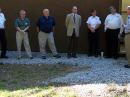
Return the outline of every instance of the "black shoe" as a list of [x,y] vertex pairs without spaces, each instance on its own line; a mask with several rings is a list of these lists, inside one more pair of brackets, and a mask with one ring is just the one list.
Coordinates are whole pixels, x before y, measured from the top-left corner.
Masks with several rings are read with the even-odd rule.
[[92,54],[88,54],[88,57],[92,57]]
[[77,58],[77,54],[76,53],[72,53],[72,56],[73,58]]
[[33,59],[33,57],[30,57],[30,59]]
[[69,59],[73,56],[71,54],[67,54],[67,58]]
[[116,60],[119,58],[116,56],[112,57]]
[[42,56],[42,59],[46,59],[46,56]]
[[105,56],[105,58],[111,58],[113,57],[108,56]]
[[71,56],[74,58],[77,58],[77,55],[75,54]]
[[123,67],[127,68],[130,68],[130,65],[126,65]]
[[18,61],[19,60],[23,57],[17,57]]
[[57,58],[61,58],[62,57],[58,54],[54,55],[53,57]]
[[10,57],[6,56],[1,56],[0,58],[8,59]]
[[98,55],[95,55],[96,58],[98,58]]
[[5,65],[2,63],[0,63],[0,65]]

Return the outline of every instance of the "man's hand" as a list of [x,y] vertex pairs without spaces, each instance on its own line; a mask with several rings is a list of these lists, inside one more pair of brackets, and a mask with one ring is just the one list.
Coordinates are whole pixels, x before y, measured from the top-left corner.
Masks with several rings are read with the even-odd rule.
[[25,30],[23,30],[19,31],[25,34],[26,33]]
[[121,34],[119,32],[118,37],[119,40],[121,38]]
[[37,27],[36,30],[38,32],[40,32],[39,27]]
[[95,33],[93,32],[95,32],[95,28],[90,27],[92,28],[90,28],[91,32]]
[[124,25],[124,28],[128,27],[126,26],[128,25]]

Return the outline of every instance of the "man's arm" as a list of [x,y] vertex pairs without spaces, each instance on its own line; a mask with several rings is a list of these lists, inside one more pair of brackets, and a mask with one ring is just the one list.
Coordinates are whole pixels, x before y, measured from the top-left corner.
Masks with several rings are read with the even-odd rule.
[[21,32],[22,30],[18,27],[16,27],[16,30]]
[[121,25],[120,29],[120,33],[121,35],[124,29],[124,22],[122,16],[120,14]]
[[92,28],[90,24],[87,24],[88,28],[91,32],[94,32],[95,30],[96,29]]
[[29,29],[29,26],[27,27],[22,31],[25,32]]
[[39,29],[40,25],[40,18],[39,18],[36,24],[37,28],[36,26],[36,31],[39,32],[40,32],[40,27]]
[[95,28],[96,29],[98,29],[100,27],[101,23],[101,21],[99,17],[98,19],[98,23]]
[[79,21],[79,25],[80,27],[82,23],[82,19],[80,15]]
[[107,29],[108,17],[108,16],[107,16],[104,23],[104,31],[105,33]]
[[55,25],[53,28],[53,32],[55,32]]
[[69,15],[67,15],[66,18],[66,22],[65,23],[66,27],[68,27],[69,21]]
[[97,24],[95,28],[96,29],[98,29],[99,28],[101,24]]
[[38,32],[40,32],[40,30],[38,26],[36,28],[37,33]]
[[17,31],[21,32],[22,31],[18,25],[18,20],[16,18],[15,23],[15,27]]
[[56,24],[55,18],[53,18],[53,32],[55,32],[55,28]]

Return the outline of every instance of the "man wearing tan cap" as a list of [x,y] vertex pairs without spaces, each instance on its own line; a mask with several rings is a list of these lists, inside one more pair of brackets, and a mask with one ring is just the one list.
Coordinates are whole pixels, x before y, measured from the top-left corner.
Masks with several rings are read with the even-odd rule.
[[125,65],[125,68],[130,68],[130,43],[129,45],[130,41],[130,6],[128,6],[127,9],[128,18],[126,24],[125,26],[124,24],[125,30],[125,34],[126,32],[125,39],[125,43],[126,53],[128,61],[128,65]]

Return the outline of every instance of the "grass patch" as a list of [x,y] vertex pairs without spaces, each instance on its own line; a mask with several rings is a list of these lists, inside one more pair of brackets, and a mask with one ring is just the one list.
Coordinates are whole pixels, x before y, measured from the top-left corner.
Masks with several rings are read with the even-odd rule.
[[0,92],[0,97],[77,97],[74,92],[74,91],[67,88],[57,89],[55,87],[49,86],[47,87],[38,87],[25,89],[21,90],[23,89],[19,90],[10,92],[11,91],[6,91]]
[[[56,86],[52,84],[47,86],[40,86],[39,83],[43,81],[47,81],[53,78],[65,75],[69,73],[74,72],[86,70],[89,70],[89,68],[88,66],[84,67],[81,67],[69,65],[0,65],[0,97],[61,97],[60,95],[65,95],[63,97],[76,97],[73,91],[69,91],[68,89],[64,89],[62,92],[58,92],[62,89],[57,90],[60,86],[58,87],[54,87]],[[62,87],[64,87],[63,85]]]

